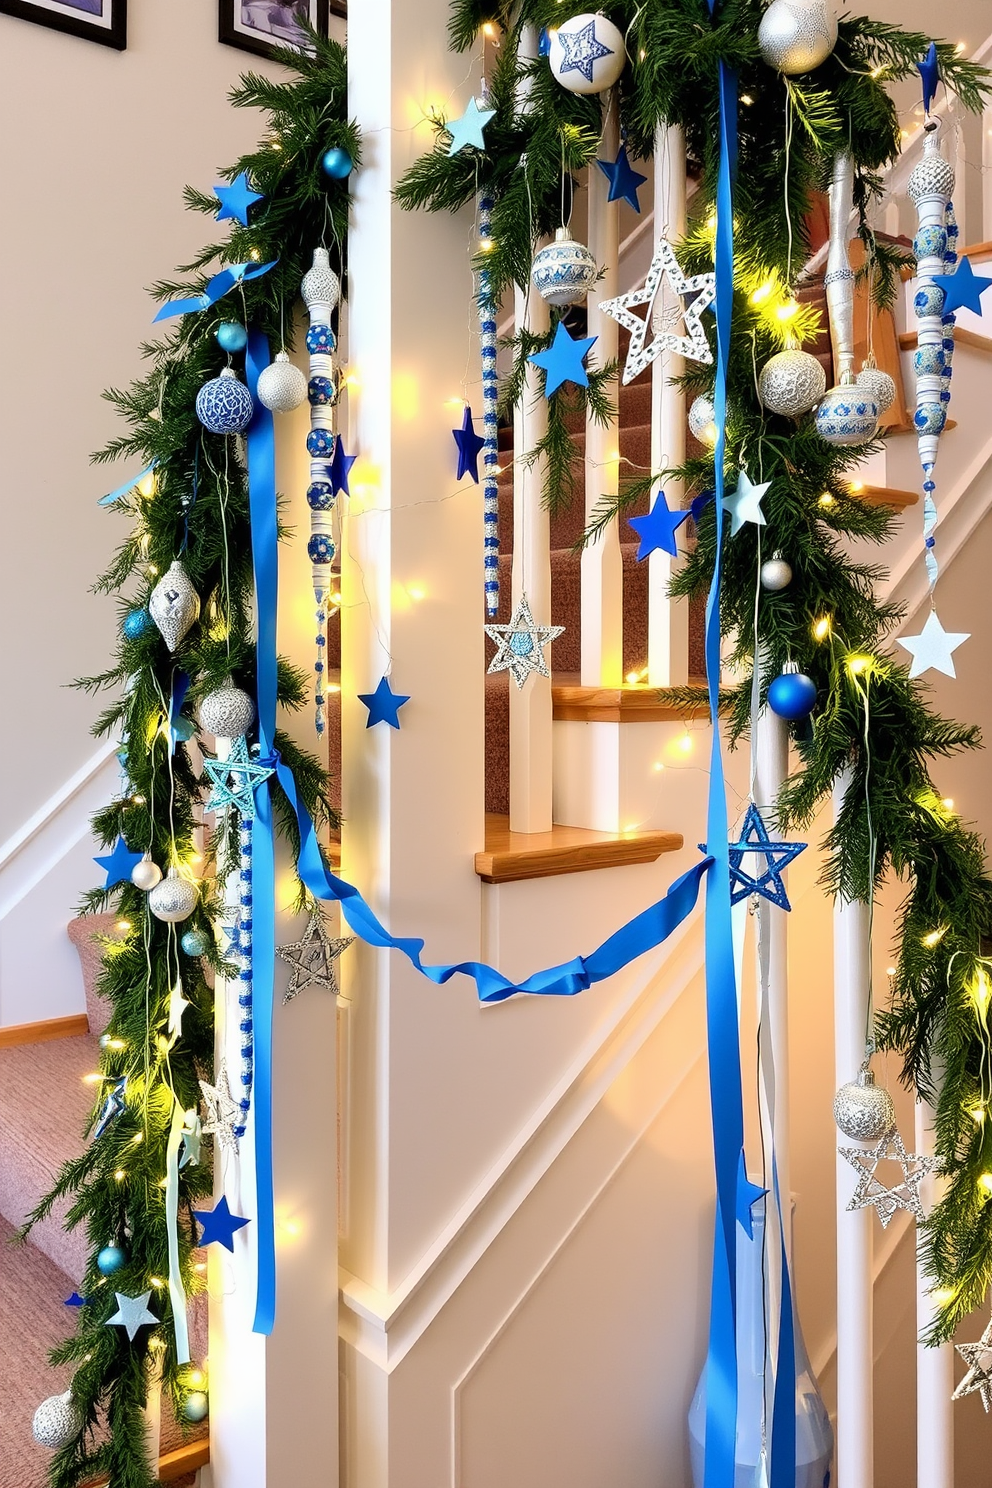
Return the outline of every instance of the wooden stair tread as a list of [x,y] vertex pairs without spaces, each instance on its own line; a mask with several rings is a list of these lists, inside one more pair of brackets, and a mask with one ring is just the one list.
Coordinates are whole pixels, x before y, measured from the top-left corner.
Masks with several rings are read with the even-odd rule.
[[673,722],[707,717],[706,705],[698,707],[682,706],[660,701],[658,689],[646,683],[626,684],[614,688],[552,682],[553,717],[555,721],[608,722],[634,723],[639,722]]
[[508,816],[487,814],[485,821],[485,849],[475,855],[475,871],[484,882],[495,884],[654,861],[663,853],[681,849],[684,839],[680,833],[661,831],[633,831],[617,834],[559,825],[553,826],[550,832],[530,833],[510,832]]
[[[158,1480],[162,1482],[173,1481],[191,1474],[209,1463],[210,1457],[208,1435],[188,1442],[171,1451],[159,1456]],[[102,1476],[89,1481],[86,1488],[98,1488],[109,1483],[108,1477]]]
[[851,496],[872,506],[887,506],[897,509],[902,509],[917,504],[919,498],[915,492],[860,483],[852,483],[850,490]]

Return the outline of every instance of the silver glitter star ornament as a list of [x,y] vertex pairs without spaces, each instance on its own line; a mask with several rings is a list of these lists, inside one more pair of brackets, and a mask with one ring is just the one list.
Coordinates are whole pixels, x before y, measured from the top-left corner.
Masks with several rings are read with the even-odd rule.
[[975,1343],[954,1346],[968,1366],[968,1370],[953,1393],[952,1400],[957,1400],[972,1393],[980,1393],[985,1412],[989,1413],[992,1402],[992,1321],[990,1321],[979,1340]]
[[240,1119],[240,1110],[231,1093],[226,1062],[223,1058],[219,1061],[215,1085],[211,1085],[201,1079],[199,1083],[207,1113],[207,1120],[203,1121],[200,1130],[200,1136],[213,1135],[223,1149],[233,1151],[237,1149],[237,1140],[233,1132]]
[[339,990],[336,978],[335,961],[354,940],[354,936],[330,937],[326,931],[323,918],[319,911],[313,911],[304,934],[297,942],[276,948],[276,954],[291,967],[291,975],[283,997],[284,1005],[312,985],[322,986],[337,996]]
[[120,1326],[126,1330],[129,1341],[133,1342],[140,1327],[157,1324],[160,1320],[147,1306],[152,1292],[149,1290],[134,1298],[120,1293],[115,1293],[118,1309],[117,1313],[106,1320],[106,1326]]
[[[884,1135],[874,1147],[866,1151],[858,1148],[838,1148],[839,1152],[851,1165],[859,1175],[858,1185],[846,1208],[850,1211],[870,1206],[875,1207],[884,1229],[899,1209],[905,1209],[921,1222],[925,1218],[920,1195],[920,1186],[925,1176],[937,1167],[937,1159],[914,1154],[907,1154],[899,1132],[894,1129]],[[903,1180],[889,1190],[875,1175],[879,1163],[886,1159],[895,1161],[901,1166]]]
[[498,648],[488,668],[490,674],[503,670],[510,671],[518,688],[522,688],[530,673],[535,672],[545,677],[551,676],[542,649],[564,632],[564,626],[540,626],[535,623],[526,595],[522,595],[508,625],[484,625],[485,632]]
[[[712,304],[715,296],[715,273],[684,276],[670,242],[660,239],[645,282],[641,288],[600,303],[599,308],[632,333],[621,382],[626,385],[636,378],[663,351],[670,351],[687,358],[708,364],[712,362],[712,355],[701,320],[702,312]],[[672,328],[668,314],[657,318],[652,313],[656,298],[664,280],[675,294],[682,297],[695,296],[682,312],[685,334],[680,335]],[[631,312],[637,306],[647,307],[643,321]],[[649,328],[653,333],[651,341],[645,344]]]

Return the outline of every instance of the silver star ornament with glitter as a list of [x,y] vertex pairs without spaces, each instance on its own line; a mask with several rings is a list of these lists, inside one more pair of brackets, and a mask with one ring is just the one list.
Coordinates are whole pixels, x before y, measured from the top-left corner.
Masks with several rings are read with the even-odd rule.
[[215,1085],[211,1085],[201,1079],[199,1083],[207,1111],[207,1120],[202,1122],[201,1135],[213,1135],[224,1150],[237,1151],[237,1141],[234,1130],[240,1119],[240,1110],[231,1093],[226,1061],[223,1057],[218,1064]]
[[488,667],[489,674],[505,670],[510,671],[518,688],[522,688],[529,675],[534,672],[546,677],[551,675],[542,649],[565,631],[563,626],[540,626],[535,623],[526,594],[521,596],[508,625],[486,624],[484,630],[497,646],[497,651]]
[[952,1401],[979,1391],[985,1412],[989,1412],[992,1405],[992,1321],[990,1321],[979,1340],[975,1343],[954,1346],[968,1366],[967,1372],[953,1393]]
[[310,916],[306,930],[299,941],[275,948],[276,952],[292,969],[283,998],[283,1006],[312,985],[322,986],[337,996],[339,991],[336,979],[335,961],[354,940],[354,936],[332,937],[327,934],[322,914],[315,910]]
[[[899,1209],[905,1209],[921,1222],[925,1217],[919,1189],[925,1176],[937,1167],[937,1159],[914,1154],[907,1154],[899,1132],[893,1129],[873,1147],[867,1150],[856,1148],[838,1148],[839,1152],[851,1165],[859,1175],[858,1185],[846,1208],[850,1211],[870,1206],[875,1207],[884,1229]],[[903,1181],[887,1189],[876,1176],[877,1165],[884,1160],[894,1160],[901,1166]]]
[[[632,333],[621,382],[626,385],[639,376],[663,350],[704,363],[712,363],[712,356],[701,319],[702,312],[712,304],[715,296],[715,273],[684,276],[670,242],[660,239],[645,282],[641,288],[600,303],[599,308]],[[671,315],[666,309],[659,318],[653,315],[654,301],[665,280],[675,294],[682,297],[695,296],[682,312],[685,334],[679,335],[671,326]],[[641,319],[631,312],[638,306],[646,306],[645,319]],[[649,328],[653,333],[651,341],[645,344]]]

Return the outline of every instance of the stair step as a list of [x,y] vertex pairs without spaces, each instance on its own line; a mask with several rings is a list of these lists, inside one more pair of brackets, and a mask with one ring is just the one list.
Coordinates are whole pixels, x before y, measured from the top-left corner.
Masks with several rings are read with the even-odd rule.
[[[596,687],[564,682],[557,677],[552,685],[553,717],[555,721],[606,722],[626,723],[685,721],[707,716],[707,706],[685,707],[660,701],[658,689],[647,684],[625,684],[618,688]],[[696,685],[705,685],[704,679],[695,679]]]
[[850,487],[850,494],[869,505],[876,506],[886,506],[896,509],[903,509],[918,503],[918,493],[894,488],[882,487],[853,481]]
[[[966,345],[980,351],[987,352],[992,352],[992,338],[983,335],[966,327],[957,326],[954,331],[955,345]],[[918,335],[916,331],[907,331],[899,334],[898,339],[900,350],[911,350],[916,348],[918,344]]]
[[484,882],[495,884],[654,861],[664,853],[681,849],[685,840],[679,832],[638,831],[616,834],[556,825],[548,832],[530,833],[510,832],[508,815],[486,814],[485,848],[475,856],[475,871]]

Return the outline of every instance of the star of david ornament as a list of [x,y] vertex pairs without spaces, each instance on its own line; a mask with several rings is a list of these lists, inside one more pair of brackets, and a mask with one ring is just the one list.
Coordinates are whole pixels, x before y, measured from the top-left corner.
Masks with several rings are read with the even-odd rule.
[[283,1006],[312,985],[322,986],[337,996],[339,991],[334,963],[356,937],[350,936],[333,938],[328,935],[320,911],[313,911],[304,934],[297,942],[275,948],[277,955],[291,967],[291,975],[283,997]]
[[485,632],[498,648],[488,668],[490,674],[503,670],[510,671],[518,688],[522,688],[530,673],[535,672],[545,677],[551,676],[542,649],[565,631],[563,626],[540,626],[535,623],[526,595],[522,595],[508,625],[488,624],[484,626]]
[[[756,893],[787,911],[791,909],[781,876],[784,868],[806,848],[807,844],[772,841],[758,809],[752,801],[748,808],[739,840],[729,845],[729,857],[731,900],[732,905]],[[740,865],[747,854],[765,858],[765,871],[755,876],[747,873]]]
[[[599,308],[632,333],[621,382],[626,385],[640,375],[663,350],[707,364],[712,362],[712,355],[701,320],[702,312],[712,304],[715,296],[715,273],[684,276],[670,242],[660,239],[645,282],[641,288],[601,303]],[[654,323],[652,311],[662,280],[667,280],[672,292],[683,297],[694,296],[682,312],[685,334],[680,335],[666,325],[667,317],[662,317],[662,325]],[[640,305],[647,308],[643,321],[631,312]],[[649,327],[653,333],[651,341],[645,344]]]
[[253,819],[255,814],[254,789],[274,773],[273,768],[261,764],[250,755],[246,740],[243,735],[235,741],[226,760],[205,760],[203,769],[213,787],[205,805],[206,811],[217,811],[233,805],[243,819]]
[[[899,1209],[905,1209],[921,1222],[925,1218],[920,1193],[922,1179],[937,1167],[936,1159],[915,1154],[907,1154],[898,1130],[892,1129],[870,1150],[858,1148],[838,1148],[839,1152],[851,1165],[859,1175],[858,1185],[846,1208],[851,1211],[870,1206],[875,1207],[884,1229]],[[894,1159],[901,1167],[903,1180],[890,1189],[885,1187],[875,1175],[878,1163],[886,1159]]]
[[992,1407],[992,1321],[990,1321],[979,1340],[975,1343],[954,1346],[968,1366],[967,1372],[953,1393],[952,1400],[958,1400],[972,1393],[979,1392],[986,1414]]
[[223,1149],[233,1151],[237,1149],[237,1140],[234,1134],[234,1128],[240,1118],[240,1110],[231,1093],[226,1061],[223,1057],[219,1062],[214,1086],[202,1080],[198,1081],[207,1111],[207,1120],[201,1123],[200,1136],[213,1135]]

